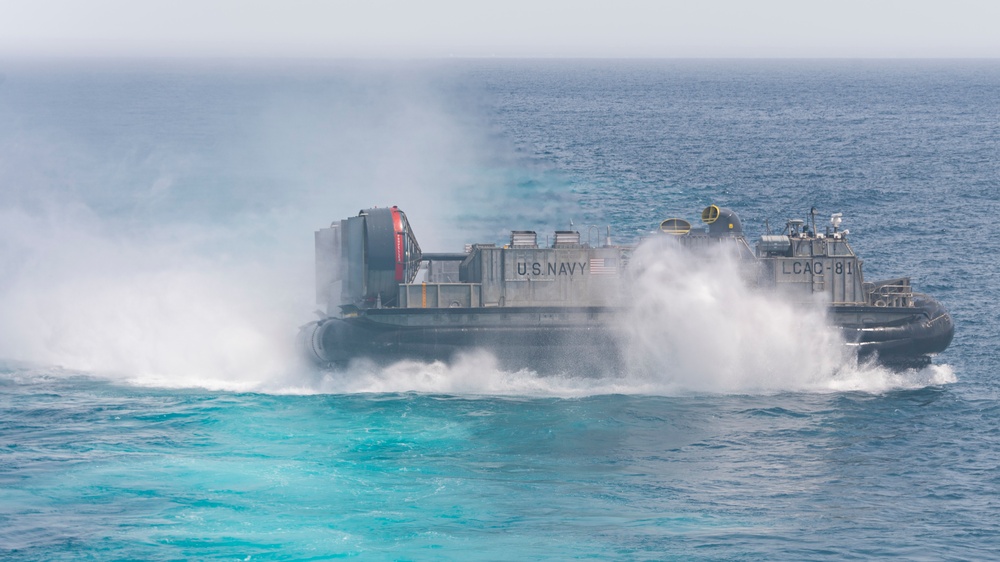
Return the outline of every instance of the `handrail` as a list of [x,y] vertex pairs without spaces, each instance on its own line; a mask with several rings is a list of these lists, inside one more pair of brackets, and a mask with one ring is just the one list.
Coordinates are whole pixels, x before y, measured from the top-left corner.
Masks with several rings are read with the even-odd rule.
[[868,293],[868,300],[873,306],[880,307],[912,307],[913,295],[910,284],[909,278],[898,278],[871,284]]

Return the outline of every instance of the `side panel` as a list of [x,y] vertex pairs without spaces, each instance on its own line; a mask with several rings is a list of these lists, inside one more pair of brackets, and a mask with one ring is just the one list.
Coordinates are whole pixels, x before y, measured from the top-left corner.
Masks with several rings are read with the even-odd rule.
[[420,283],[418,284],[406,284],[400,285],[400,308],[480,308],[480,285],[472,283]]
[[468,280],[481,282],[481,291],[482,305],[486,307],[495,306],[505,306],[505,288],[503,282],[503,248],[484,248],[479,253],[478,280],[474,276]]
[[316,297],[317,304],[329,306],[339,304],[341,273],[340,269],[341,255],[341,239],[340,225],[336,224],[328,228],[315,231]]
[[341,276],[343,281],[340,304],[356,304],[362,301],[366,292],[366,277],[365,248],[366,242],[364,217],[352,217],[341,222],[341,245],[342,267]]

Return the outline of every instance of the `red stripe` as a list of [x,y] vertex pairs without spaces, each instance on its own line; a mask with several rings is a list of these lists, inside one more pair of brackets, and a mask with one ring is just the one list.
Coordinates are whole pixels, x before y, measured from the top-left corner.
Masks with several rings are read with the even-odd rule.
[[396,206],[393,206],[391,211],[392,213],[395,236],[395,252],[396,256],[395,279],[398,282],[402,282],[404,275],[404,259],[403,226],[401,213]]

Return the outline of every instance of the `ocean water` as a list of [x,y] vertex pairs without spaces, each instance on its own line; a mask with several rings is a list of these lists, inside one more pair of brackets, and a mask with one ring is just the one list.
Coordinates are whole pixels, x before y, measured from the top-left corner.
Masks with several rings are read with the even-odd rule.
[[[1000,64],[995,61],[546,61],[329,62],[325,61],[14,61],[0,62],[0,558],[14,560],[624,559],[628,560],[993,559],[1000,550],[1000,412],[997,383],[1000,243],[994,231],[1000,208]],[[647,369],[594,374],[505,372],[487,355],[472,352],[450,364],[409,362],[322,372],[300,362],[293,346],[296,329],[313,318],[312,231],[369,205],[401,205],[424,250],[455,251],[468,242],[500,242],[511,228],[576,229],[632,244],[668,217],[694,218],[713,202],[738,211],[751,237],[819,208],[819,220],[841,211],[869,280],[909,275],[915,287],[942,300],[956,318],[956,340],[925,369],[896,372],[822,355],[821,326],[807,317],[789,331],[787,314],[775,307],[748,306],[738,291],[685,314],[726,319],[726,338],[711,330],[668,335]],[[650,311],[694,298],[650,288]]]

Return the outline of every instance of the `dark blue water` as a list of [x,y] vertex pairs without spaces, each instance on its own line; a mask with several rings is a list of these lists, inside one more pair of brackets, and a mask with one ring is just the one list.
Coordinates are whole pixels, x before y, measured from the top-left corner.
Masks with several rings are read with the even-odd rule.
[[[354,556],[366,559],[989,559],[1000,549],[1000,429],[996,373],[1000,247],[993,229],[1000,210],[1000,64],[988,61],[462,61],[446,63],[237,63],[73,64],[8,62],[0,65],[0,513],[0,558],[19,560],[134,559],[318,560]],[[754,365],[721,374],[704,348],[653,375],[619,372],[598,378],[499,371],[487,357],[471,356],[453,365],[410,363],[323,373],[299,364],[290,344],[298,325],[312,319],[312,231],[369,205],[400,204],[425,249],[451,251],[471,241],[501,241],[507,229],[610,224],[616,241],[631,242],[669,216],[694,217],[711,202],[737,209],[752,236],[818,206],[823,214],[842,211],[870,280],[904,275],[949,306],[958,327],[954,344],[927,369],[897,373],[861,365],[827,371]],[[763,315],[733,320],[750,332],[773,320]]]

